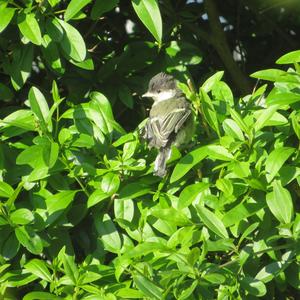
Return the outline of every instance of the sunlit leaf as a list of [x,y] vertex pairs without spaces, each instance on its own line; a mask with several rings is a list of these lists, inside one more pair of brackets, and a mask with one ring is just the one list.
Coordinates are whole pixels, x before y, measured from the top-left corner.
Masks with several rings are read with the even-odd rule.
[[62,20],[58,19],[56,19],[63,28],[64,30],[64,34],[62,40],[60,44],[65,53],[71,58],[79,62],[84,60],[86,56],[86,48],[84,40],[81,35],[79,31],[74,27],[68,23]]
[[37,45],[41,45],[42,41],[41,31],[40,30],[39,23],[37,22],[35,14],[31,13],[29,14],[25,14],[21,13],[18,17],[18,26],[22,34],[27,38],[33,43]]
[[33,274],[34,274],[38,277],[49,282],[53,281],[52,280],[51,275],[45,262],[39,259],[33,259],[29,261],[24,267]]
[[4,5],[0,5],[0,16],[1,14],[0,23],[0,33],[8,26],[12,19],[14,15],[15,11],[15,9],[13,8],[5,7]]
[[151,33],[159,44],[161,44],[162,36],[162,21],[160,12],[158,4],[156,0],[131,0],[132,2],[133,7],[136,13],[140,19]]
[[295,50],[297,51],[288,52],[290,53],[285,54],[278,59],[277,59],[276,63],[279,64],[290,64],[298,62],[300,62],[300,50]]
[[226,229],[222,221],[212,212],[203,206],[197,205],[197,211],[200,217],[202,222],[211,230],[215,233],[222,238],[228,238],[228,234]]
[[293,203],[290,192],[282,186],[280,181],[279,180],[275,180],[272,185],[273,187],[273,191],[267,194],[266,197],[267,203],[269,208],[274,216],[282,223],[288,223],[291,221],[293,214],[294,209],[293,207]]
[[68,5],[64,15],[64,19],[67,21],[71,19],[84,7],[92,1],[90,0],[72,0]]
[[273,150],[269,155],[266,160],[266,173],[267,171],[266,177],[269,183],[270,182],[271,182],[285,162],[295,151],[295,149],[293,148],[285,147],[281,147]]

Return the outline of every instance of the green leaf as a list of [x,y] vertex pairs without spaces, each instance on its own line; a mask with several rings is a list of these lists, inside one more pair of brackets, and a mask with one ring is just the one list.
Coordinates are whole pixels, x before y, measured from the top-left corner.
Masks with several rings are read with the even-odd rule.
[[14,15],[15,11],[15,9],[14,8],[10,8],[6,7],[2,4],[0,6],[0,16],[1,14],[0,23],[0,33],[8,26],[12,19]]
[[245,290],[250,294],[257,297],[261,297],[265,295],[267,291],[266,288],[265,284],[263,282],[249,276],[245,276],[240,282],[241,283],[241,287]]
[[189,219],[184,213],[179,210],[174,209],[176,208],[171,207],[169,208],[153,208],[155,209],[151,210],[151,214],[157,218],[163,220],[168,221],[172,224],[174,224],[180,226],[187,226],[192,224],[192,223]]
[[115,147],[118,147],[128,142],[134,141],[135,139],[135,137],[133,133],[130,133],[123,135],[117,140],[113,143],[114,148]]
[[53,142],[50,142],[43,146],[43,158],[45,163],[47,167],[52,168],[55,164],[58,158],[59,150],[59,146],[57,143]]
[[179,198],[178,209],[181,209],[187,207],[193,203],[194,201],[197,202],[199,198],[199,197],[204,190],[208,189],[210,185],[209,183],[199,182],[200,183],[193,184],[186,187],[183,190],[180,194]]
[[52,7],[56,6],[57,4],[61,2],[61,0],[47,0],[51,6]]
[[265,165],[266,173],[267,171],[266,177],[268,182],[271,182],[288,158],[295,152],[295,148],[285,147],[281,147],[273,150],[269,155],[266,160]]
[[64,33],[63,38],[60,44],[65,53],[71,58],[78,62],[83,61],[85,60],[86,56],[86,46],[84,40],[78,30],[71,25],[62,20],[56,18],[56,19],[63,28],[64,29]]
[[300,290],[300,268],[299,264],[298,264],[294,263],[296,264],[291,264],[286,271],[287,281],[287,282],[297,290]]
[[28,164],[29,165],[33,168],[35,168],[38,166],[42,167],[42,166],[46,165],[43,162],[42,156],[43,146],[39,145],[34,145],[27,148],[18,155],[16,160],[16,164],[19,165],[24,165]]
[[130,249],[125,253],[124,252],[123,258],[127,259],[130,258],[138,258],[146,255],[150,253],[165,251],[169,251],[168,247],[164,246],[166,245],[160,241],[161,242],[142,242],[138,244],[134,247]]
[[216,187],[221,191],[227,196],[229,196],[233,194],[233,186],[231,180],[226,178],[218,178],[216,182]]
[[[15,232],[11,232],[10,234],[5,241],[3,241],[0,253],[5,259],[9,260],[15,257],[17,254],[19,250],[20,246],[20,244],[17,238],[16,237]],[[3,237],[2,238],[3,240]]]
[[119,0],[109,0],[111,1],[96,0],[92,8],[91,13],[91,18],[94,20],[98,19],[100,17],[105,13],[108,12],[117,6],[119,2]]
[[260,223],[258,222],[254,222],[256,223],[253,223],[244,230],[239,239],[238,244],[239,245],[241,245],[242,241],[249,236],[252,232],[256,230]]
[[218,71],[210,77],[203,83],[202,88],[206,93],[210,92],[215,84],[221,80],[224,74],[224,71]]
[[30,223],[34,220],[34,216],[31,211],[25,208],[21,208],[16,210],[10,214],[10,219],[14,224],[25,225]]
[[45,281],[50,282],[52,281],[51,275],[45,262],[39,259],[32,259],[24,266],[26,270],[27,270],[30,272],[43,280],[47,280]]
[[150,298],[151,299],[155,299],[159,300],[163,299],[163,289],[160,287],[155,283],[144,276],[140,274],[135,274],[132,276],[135,283],[139,290],[143,292],[145,296]]
[[99,92],[94,91],[89,94],[90,99],[93,101],[97,102],[98,104],[101,108],[101,110],[106,118],[109,119],[113,119],[113,114],[110,102],[109,101],[104,95]]
[[292,126],[296,135],[300,141],[300,113],[295,111],[293,111],[290,115],[291,120],[292,122]]
[[62,255],[62,259],[65,273],[75,286],[77,284],[79,277],[79,273],[75,260],[74,256],[65,253],[65,246],[58,255]]
[[133,220],[134,214],[134,203],[131,199],[127,199],[125,200],[118,200],[114,201],[114,210],[115,218],[126,220],[130,222]]
[[[182,292],[178,298],[178,300],[181,300],[192,299],[190,298],[192,294],[199,284],[199,282],[196,278],[196,280],[194,280],[192,284],[187,286]],[[207,278],[205,277],[204,277],[205,279]]]
[[160,12],[158,4],[156,0],[131,0],[134,9],[139,18],[151,33],[159,44],[160,46],[162,39],[162,21]]
[[90,0],[71,0],[67,7],[66,11],[65,12],[64,17],[65,21],[67,21],[71,19],[84,7],[92,1]]
[[[35,292],[30,292],[26,294],[23,298],[23,300],[57,300],[62,300],[65,298],[62,298],[51,293],[45,292],[39,292],[33,291]],[[53,0],[49,2],[53,2],[55,0]]]
[[278,64],[291,64],[295,63],[300,62],[300,50],[296,50],[288,53],[280,57],[276,62]]
[[107,113],[105,106],[104,104],[103,106],[103,99],[107,100],[104,95],[103,95],[99,93],[95,92],[91,94],[91,99],[92,99],[89,104],[89,117],[100,129],[103,133],[103,134],[108,135],[112,133],[113,129],[112,123],[111,120],[112,120]]
[[250,134],[250,129],[247,125],[244,120],[238,112],[231,108],[230,111],[231,116],[232,118],[237,124],[240,129],[249,136]]
[[287,268],[291,262],[291,259],[293,255],[293,251],[288,251],[282,255],[282,260],[273,262],[265,266],[259,271],[255,277],[255,279],[257,279],[265,283],[269,282],[276,276]]
[[47,222],[48,225],[52,224],[55,221],[62,215],[73,200],[75,195],[78,191],[76,190],[68,190],[66,191],[61,191],[54,195],[49,196],[45,201],[46,202],[47,212],[48,213]]
[[96,190],[90,195],[88,199],[87,206],[89,208],[108,198],[111,196],[100,190]]
[[42,253],[43,249],[43,244],[41,239],[38,234],[35,233],[30,227],[20,226],[15,229],[15,233],[17,238],[22,245],[30,252],[34,254],[39,255]]
[[14,112],[10,114],[2,120],[0,120],[0,126],[2,126],[6,128],[11,127],[15,127],[20,128],[25,130],[23,131],[35,131],[34,121],[34,116],[31,110],[25,110],[21,109]]
[[121,188],[119,195],[119,199],[133,199],[149,193],[151,189],[150,188],[148,185],[142,183],[136,182],[134,183],[130,183]]
[[273,191],[267,194],[266,197],[267,203],[270,210],[275,217],[282,223],[287,224],[285,223],[290,223],[293,215],[294,210],[293,207],[293,202],[289,191],[286,189],[282,187],[280,180],[276,180],[272,183],[273,189]]
[[180,179],[181,178],[191,169],[197,164],[203,160],[208,154],[207,150],[207,146],[202,146],[190,152],[179,160],[179,161],[176,165],[173,171],[170,179],[170,183],[172,183]]
[[254,129],[256,132],[263,128],[269,120],[274,114],[279,107],[279,105],[273,105],[265,109],[260,110],[260,112],[255,123],[254,124]]
[[28,14],[21,13],[18,17],[18,26],[20,30],[23,35],[24,36],[33,43],[37,45],[41,45],[42,41],[42,38],[40,28],[35,16],[36,15],[32,13]]
[[218,145],[211,144],[206,146],[206,150],[208,155],[208,158],[213,159],[225,161],[229,161],[233,160],[234,157],[233,156],[225,147]]
[[[52,113],[51,115],[53,114],[55,110],[58,106],[57,105],[61,103],[63,99],[63,98],[60,97],[58,88],[57,84],[55,80],[53,80],[52,85],[52,87],[51,92],[54,103],[54,104],[51,108]],[[52,108],[55,107],[55,109]]]
[[206,280],[212,283],[217,284],[221,284],[225,282],[226,278],[223,274],[217,273],[208,273],[203,276],[205,280]]
[[52,125],[49,121],[49,125],[48,122],[49,112],[49,108],[46,100],[43,95],[38,88],[34,87],[30,88],[28,96],[31,109],[33,111],[37,118],[40,122],[41,127],[46,131],[48,129],[51,133],[52,129]]
[[225,214],[222,219],[223,224],[227,227],[237,224],[241,221],[246,219],[250,216],[256,213],[262,209],[267,205],[264,201],[259,201],[257,202],[252,199],[250,199],[246,201],[248,202],[244,202],[237,205],[225,213]]
[[143,297],[143,293],[137,290],[132,288],[128,288],[124,287],[116,291],[116,296],[120,297],[120,299],[130,299],[128,298],[137,299],[142,299]]
[[213,99],[218,101],[219,107],[220,108],[222,107],[219,105],[224,105],[225,103],[229,106],[232,107],[235,105],[234,98],[234,97],[230,88],[224,81],[217,81],[212,88],[212,93]]
[[8,198],[13,195],[14,190],[9,184],[3,181],[0,181],[0,197]]
[[10,65],[6,65],[7,71],[11,77],[11,81],[13,86],[15,90],[19,90],[24,84],[28,78],[30,74],[32,68],[33,56],[33,47],[32,43],[27,45],[23,45],[21,49],[15,49],[13,52],[13,57],[12,62]]
[[112,122],[114,118],[113,117],[111,106],[107,98],[102,94],[98,92],[91,92],[89,96],[90,96],[91,100],[89,104],[89,114],[90,118],[100,129],[105,135],[112,133],[113,129],[113,125]]
[[214,131],[220,136],[219,124],[218,123],[217,114],[212,102],[210,98],[203,88],[200,88],[199,94],[201,95],[201,100],[202,110],[205,118],[207,122]]
[[198,205],[196,205],[197,211],[201,219],[206,226],[215,233],[222,238],[228,238],[228,234],[226,229],[223,223],[214,213],[202,206]]
[[292,82],[299,83],[299,82],[295,76],[289,73],[282,70],[276,69],[267,69],[265,70],[259,71],[254,73],[250,75],[251,77],[261,79],[270,81],[287,82]]
[[118,189],[120,184],[120,180],[118,175],[113,173],[107,173],[103,178],[101,183],[101,187],[103,192],[109,195],[111,195],[117,192]]
[[1,278],[2,281],[6,283],[8,287],[14,287],[29,286],[27,285],[38,278],[34,275],[29,274],[26,270],[22,269],[24,270],[13,270],[5,273]]
[[99,235],[99,238],[103,243],[106,249],[114,253],[118,253],[120,250],[122,245],[121,244],[121,240],[118,232],[117,229],[108,214],[104,214],[102,217],[95,219],[95,223],[96,229]]
[[[281,113],[277,112],[275,112],[269,119],[268,118],[264,124],[264,128],[266,126],[277,126],[286,125],[288,123],[288,119],[284,117]],[[257,119],[257,116],[260,115],[260,111],[257,111],[253,113],[254,118]]]
[[63,38],[64,34],[64,30],[62,26],[60,24],[57,18],[47,18],[46,25],[46,29],[47,33],[50,37],[52,41],[59,42],[61,42]]
[[98,280],[103,277],[100,273],[96,273],[91,271],[86,271],[84,275],[81,275],[79,280],[81,285],[86,284],[87,284]]
[[270,93],[266,99],[266,103],[270,106],[278,105],[283,106],[292,104],[300,101],[300,95],[299,93],[287,92],[282,92],[278,93]]
[[49,35],[45,34],[43,37],[43,44],[42,42],[43,47],[41,49],[46,62],[50,68],[54,71],[60,73],[58,74],[63,74],[65,71],[64,62],[60,56],[59,49],[57,43],[52,40]]
[[24,181],[29,183],[35,181],[43,179],[49,176],[48,170],[50,169],[46,166],[42,165],[40,165],[36,166],[29,175],[27,178],[27,175],[24,179]]
[[20,181],[17,187],[6,202],[6,207],[8,211],[10,211],[15,201],[19,195],[21,191],[23,188],[24,182],[22,181]]
[[122,155],[123,161],[129,160],[134,154],[137,147],[138,143],[137,139],[132,140],[134,141],[127,142],[124,144],[123,149],[123,153]]
[[227,135],[232,137],[237,140],[242,141],[246,140],[245,139],[242,131],[238,125],[234,120],[230,119],[225,119],[223,122],[222,126],[226,134]]
[[80,62],[77,62],[72,59],[69,60],[69,62],[82,69],[87,70],[94,70],[94,63],[92,58],[90,56],[89,58],[89,53],[87,53],[87,56],[85,60]]
[[231,168],[232,166],[232,172],[239,178],[245,178],[251,175],[250,167],[250,163],[249,162],[245,162],[233,161],[232,162],[230,166]]

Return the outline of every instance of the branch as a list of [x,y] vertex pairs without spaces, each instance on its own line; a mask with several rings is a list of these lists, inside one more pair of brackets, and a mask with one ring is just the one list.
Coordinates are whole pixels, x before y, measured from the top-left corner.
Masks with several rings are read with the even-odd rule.
[[210,37],[211,43],[214,48],[223,62],[233,81],[236,86],[242,94],[248,94],[251,90],[251,86],[248,79],[245,75],[240,69],[237,63],[234,61],[232,53],[227,41],[224,31],[219,19],[219,16],[214,0],[205,0],[204,2],[206,13],[207,11],[209,23],[211,31]]

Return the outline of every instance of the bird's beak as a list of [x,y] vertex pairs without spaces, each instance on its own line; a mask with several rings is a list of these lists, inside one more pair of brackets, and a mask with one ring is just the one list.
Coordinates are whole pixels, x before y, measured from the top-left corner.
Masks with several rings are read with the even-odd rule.
[[153,93],[150,92],[146,92],[146,93],[141,96],[143,97],[153,97]]

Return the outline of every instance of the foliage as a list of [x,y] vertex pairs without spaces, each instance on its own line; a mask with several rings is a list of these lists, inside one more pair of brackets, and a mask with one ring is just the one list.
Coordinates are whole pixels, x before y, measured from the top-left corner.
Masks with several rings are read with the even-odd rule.
[[[223,79],[224,72],[216,72],[201,84],[188,73],[201,64],[200,50],[175,23],[167,9],[172,7],[168,0],[161,4],[153,0],[133,0],[125,5],[123,1],[56,0],[40,1],[0,1],[0,41],[2,73],[0,82],[2,106],[0,124],[0,296],[9,299],[204,299],[247,299],[283,297],[293,297],[300,288],[300,267],[299,236],[300,230],[299,195],[300,168],[299,161],[300,117],[299,111],[300,93],[300,51],[288,52],[276,61],[282,68],[261,70],[251,74],[252,78],[269,81],[245,96],[238,98]],[[128,130],[142,118],[144,106],[137,104],[133,91],[139,93],[145,90],[147,78],[161,68],[171,72],[181,81],[180,86],[193,105],[197,127],[193,143],[181,153],[174,148],[169,163],[169,173],[163,180],[152,175],[155,153],[139,140],[138,129]],[[135,22],[132,32],[113,25],[116,17],[124,22],[129,15]],[[186,25],[196,16],[188,8],[179,23]],[[211,2],[206,9],[212,12]]]

